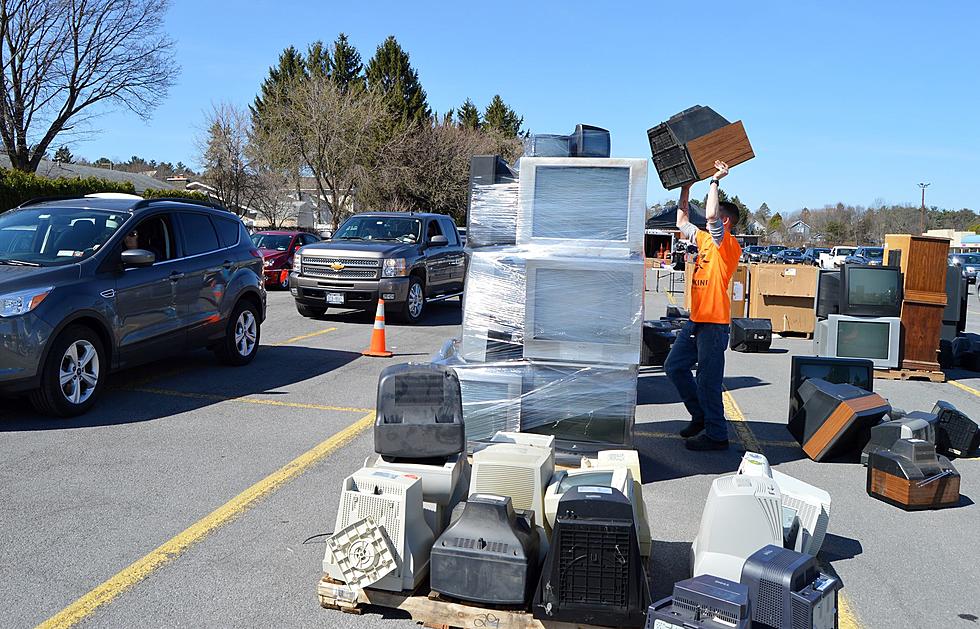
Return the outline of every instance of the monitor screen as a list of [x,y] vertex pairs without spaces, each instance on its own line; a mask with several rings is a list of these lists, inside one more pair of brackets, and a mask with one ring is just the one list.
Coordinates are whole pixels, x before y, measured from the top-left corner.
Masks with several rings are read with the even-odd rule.
[[863,314],[884,316],[897,315],[901,308],[902,296],[902,277],[899,269],[892,267],[877,267],[845,265],[843,283],[841,314],[859,315]]
[[837,323],[837,343],[836,354],[841,357],[862,358],[884,360],[889,358],[890,338],[890,324],[886,322],[880,322],[872,320],[864,321],[842,320]]
[[626,241],[628,230],[630,183],[630,167],[620,167],[538,166],[535,171],[532,229],[532,238],[542,238]]
[[563,494],[569,491],[572,487],[593,485],[607,487],[611,487],[613,479],[614,471],[596,471],[596,472],[572,474],[566,474],[559,483],[556,493]]
[[839,314],[840,310],[840,271],[834,270],[820,270],[818,278],[818,289],[816,314],[818,318],[826,318],[833,314]]
[[802,402],[799,397],[798,392],[799,388],[806,379],[817,378],[836,384],[852,384],[870,392],[874,392],[873,383],[873,363],[869,360],[846,358],[835,358],[811,356],[794,356],[792,360],[788,418],[791,423]]
[[[528,297],[534,300],[534,320],[526,323],[530,329],[526,331],[534,340],[580,342],[594,344],[621,345],[631,343],[633,324],[636,316],[634,300],[628,296],[634,285],[634,274],[628,271],[589,270],[585,267],[574,269],[541,267],[534,270],[534,292]],[[588,316],[583,316],[581,304],[590,304]]]

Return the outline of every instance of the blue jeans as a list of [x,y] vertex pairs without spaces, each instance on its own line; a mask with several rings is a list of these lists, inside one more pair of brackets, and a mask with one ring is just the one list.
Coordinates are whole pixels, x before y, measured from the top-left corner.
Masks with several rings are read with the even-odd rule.
[[[726,324],[698,323],[688,322],[678,335],[665,362],[664,369],[668,377],[675,386],[694,422],[704,422],[706,435],[710,438],[719,441],[729,439],[722,398],[722,389],[724,372],[725,352],[729,343],[730,326]],[[696,379],[691,373],[697,362],[697,374]]]

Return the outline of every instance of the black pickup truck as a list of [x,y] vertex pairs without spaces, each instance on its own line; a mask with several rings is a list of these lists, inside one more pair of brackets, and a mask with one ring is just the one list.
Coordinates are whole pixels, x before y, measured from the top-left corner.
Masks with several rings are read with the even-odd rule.
[[357,214],[345,221],[330,240],[304,246],[296,253],[289,285],[299,313],[307,317],[320,317],[331,307],[369,310],[375,308],[380,296],[386,303],[386,313],[411,324],[422,320],[427,302],[442,300],[461,295],[463,291],[466,263],[462,240],[451,218],[440,214],[390,212]]

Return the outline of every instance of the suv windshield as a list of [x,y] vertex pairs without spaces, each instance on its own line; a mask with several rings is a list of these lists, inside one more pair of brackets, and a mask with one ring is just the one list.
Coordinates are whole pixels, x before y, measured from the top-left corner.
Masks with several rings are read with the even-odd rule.
[[98,251],[129,218],[131,214],[92,209],[56,208],[37,207],[8,211],[0,215],[0,264],[39,266],[52,266],[73,263],[86,259]]
[[421,230],[421,222],[416,218],[364,216],[360,217],[353,217],[344,224],[333,237],[333,240],[399,241],[404,242],[419,242]]
[[863,255],[868,258],[875,259],[883,259],[883,248],[867,248],[863,250]]
[[254,246],[259,249],[282,251],[287,251],[293,236],[281,234],[264,234],[258,233],[251,236],[252,241]]

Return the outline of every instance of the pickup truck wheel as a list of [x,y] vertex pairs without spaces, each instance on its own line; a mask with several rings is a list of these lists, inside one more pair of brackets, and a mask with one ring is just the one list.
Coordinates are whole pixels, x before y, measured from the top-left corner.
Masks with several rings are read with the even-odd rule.
[[405,322],[411,324],[417,323],[422,319],[425,309],[425,298],[423,285],[419,278],[411,277],[406,298],[398,317]]
[[101,340],[95,332],[86,326],[70,325],[58,336],[52,346],[42,370],[40,388],[30,394],[31,402],[39,412],[49,415],[64,417],[76,416],[87,412],[94,404],[102,388],[108,365]]
[[327,311],[327,307],[317,307],[305,305],[300,303],[296,303],[297,312],[301,315],[308,318],[319,318],[324,316]]

